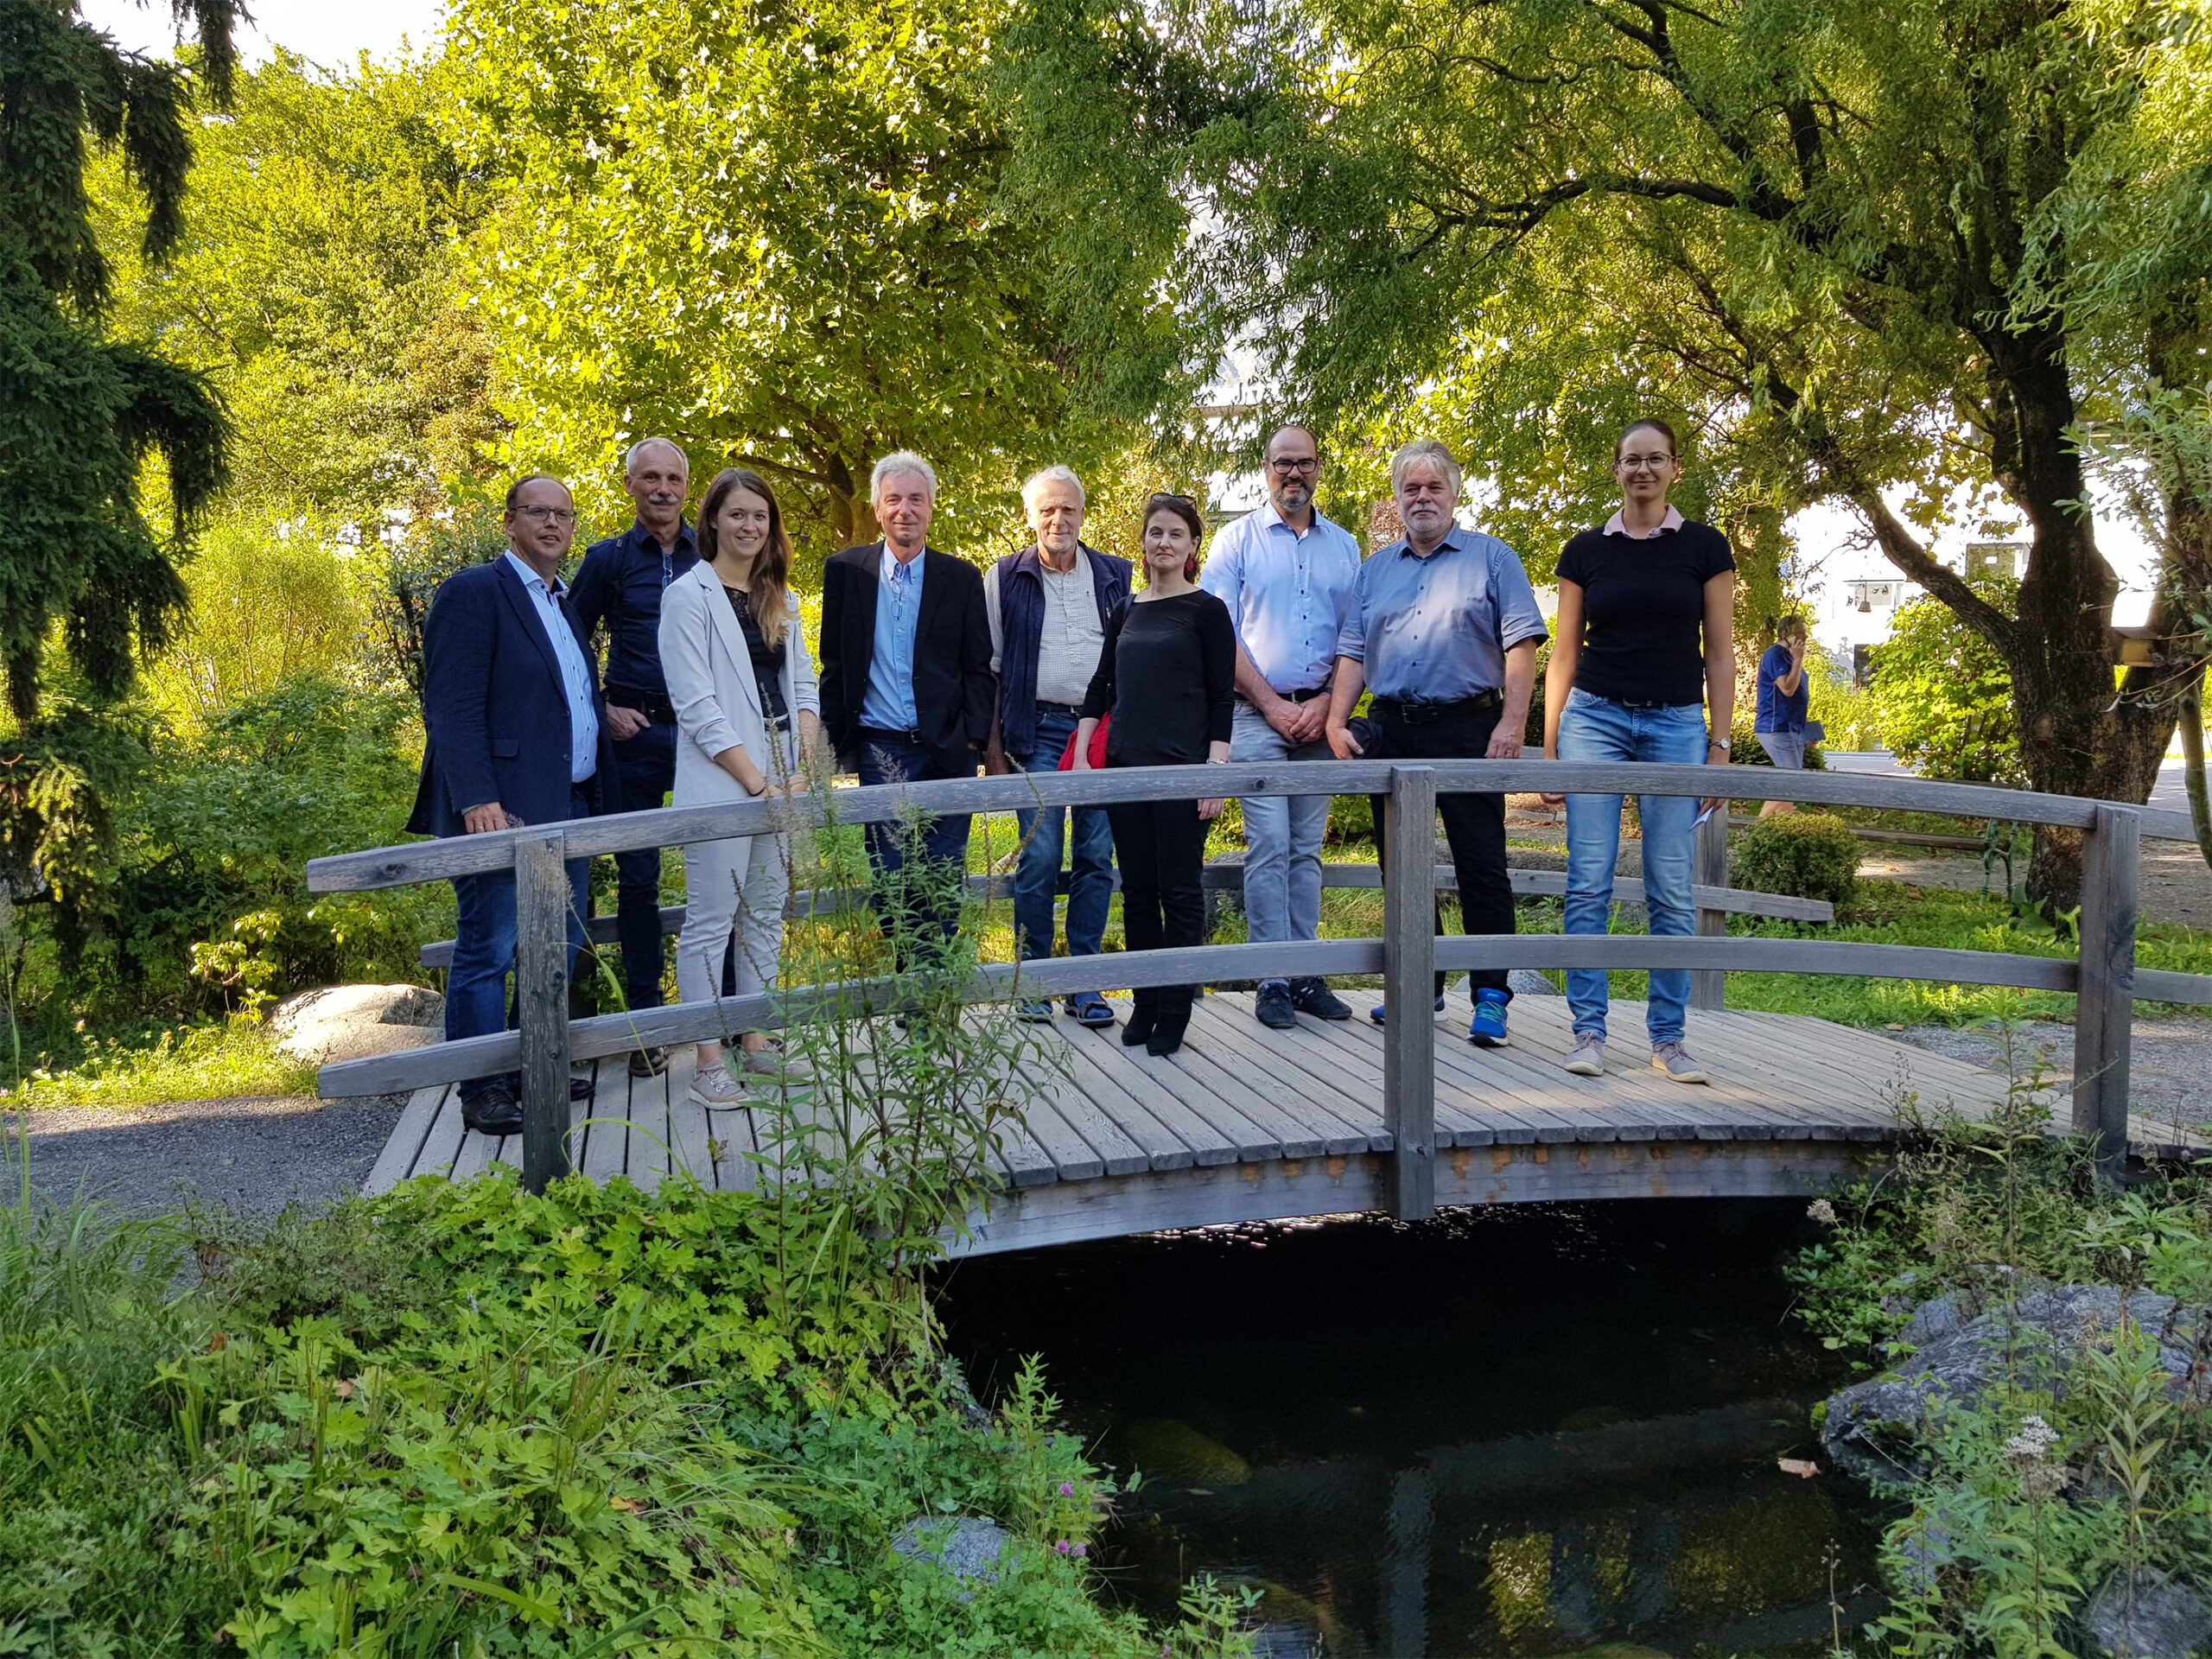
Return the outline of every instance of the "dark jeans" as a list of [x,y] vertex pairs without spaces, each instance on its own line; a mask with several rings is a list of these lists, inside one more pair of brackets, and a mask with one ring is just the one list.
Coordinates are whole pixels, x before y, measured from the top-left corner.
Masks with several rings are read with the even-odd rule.
[[[1192,799],[1115,804],[1106,807],[1122,875],[1125,944],[1129,950],[1197,947],[1204,942],[1203,861],[1207,828]],[[1135,1007],[1154,1012],[1155,1031],[1179,1037],[1187,1027],[1197,986],[1182,985],[1135,990]]]
[[[665,961],[660,914],[662,858],[659,849],[645,849],[614,855],[618,875],[617,934],[623,960],[626,1002],[631,1010],[662,1006]],[[677,727],[658,720],[632,738],[613,742],[620,811],[650,810],[662,807],[673,785]],[[723,966],[723,995],[734,995],[734,944]]]
[[[874,899],[879,919],[897,948],[900,941],[918,939],[930,928],[949,940],[957,929],[971,824],[970,814],[924,816],[918,825],[918,849],[908,825],[895,821],[867,825],[867,842],[875,874]],[[857,768],[859,783],[865,786],[974,775],[974,751],[963,746],[955,754],[934,750],[890,734],[863,731]],[[910,850],[916,850],[938,870],[922,880],[901,879]]]
[[[1065,849],[1072,853],[1065,929],[1071,957],[1099,953],[1109,912],[1113,882],[1113,843],[1106,814],[1102,808],[1032,808],[1017,810],[1017,823],[1023,843],[1015,876],[1014,906],[1019,957],[1025,960],[1053,956],[1053,912]],[[1037,717],[1037,745],[1031,753],[1011,760],[1023,772],[1052,772],[1078,721],[1071,714],[1040,711]]]
[[[1437,806],[1457,874],[1465,931],[1469,935],[1510,934],[1518,931],[1507,867],[1504,802],[1503,793],[1440,794]],[[1497,709],[1428,720],[1408,720],[1394,701],[1377,698],[1370,705],[1371,740],[1366,744],[1366,758],[1400,760],[1483,758],[1500,715]],[[1506,969],[1475,970],[1468,977],[1471,990],[1494,989],[1510,996]],[[1387,868],[1386,795],[1371,797],[1379,861]],[[1436,975],[1436,993],[1443,993],[1445,974]],[[1444,932],[1440,905],[1436,912],[1436,931]]]
[[[656,848],[614,855],[618,874],[617,925],[622,956],[627,1004],[632,1010],[662,1005],[664,954],[660,921],[661,854]],[[613,742],[620,811],[647,810],[661,807],[673,785],[677,728],[657,721],[635,736]]]
[[[512,869],[454,877],[458,913],[454,950],[448,976],[444,1033],[449,1041],[493,1033],[517,1024],[519,1003],[508,1001],[505,981],[514,967],[518,933],[516,879]],[[572,894],[568,921],[572,977],[575,956],[584,946],[589,899],[589,859],[575,859],[565,862]],[[496,1082],[519,1089],[518,1073],[464,1079],[458,1087],[463,1102],[474,1101]],[[573,800],[573,817],[588,817],[588,808],[580,791]]]

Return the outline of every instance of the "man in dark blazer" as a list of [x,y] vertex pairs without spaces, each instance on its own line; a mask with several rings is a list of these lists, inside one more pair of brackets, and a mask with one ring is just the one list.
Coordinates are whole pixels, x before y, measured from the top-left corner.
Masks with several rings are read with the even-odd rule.
[[[926,548],[937,482],[933,470],[922,456],[903,450],[882,457],[873,470],[870,499],[885,539],[835,554],[824,566],[820,686],[823,724],[842,766],[857,772],[862,785],[973,776],[990,733],[995,698],[988,627],[981,573],[965,562]],[[971,815],[945,813],[925,818],[915,833],[896,824],[870,825],[868,838],[877,873],[877,912],[899,948],[925,926],[949,938],[957,924],[959,880],[964,878]],[[909,850],[918,850],[933,868],[905,874]]]
[[[508,491],[504,518],[510,547],[499,559],[457,573],[437,590],[424,630],[423,702],[427,741],[421,784],[409,830],[442,836],[485,833],[579,818],[612,808],[613,755],[605,708],[558,569],[573,543],[576,512],[561,480],[538,474],[524,478]],[[511,870],[454,877],[459,922],[446,995],[446,1037],[450,1040],[495,1033],[510,1023],[505,980],[514,965],[517,938],[516,884]],[[487,1134],[512,1134],[522,1128],[518,1077],[511,1075],[465,1080],[460,1086],[465,1123]],[[569,931],[572,951],[584,946],[590,860],[566,863],[572,890]]]

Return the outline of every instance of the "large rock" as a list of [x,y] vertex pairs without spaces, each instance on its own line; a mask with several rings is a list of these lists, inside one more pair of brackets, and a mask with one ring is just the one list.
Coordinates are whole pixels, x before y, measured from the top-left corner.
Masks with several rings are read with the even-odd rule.
[[359,984],[328,988],[298,995],[278,1006],[269,1023],[279,1036],[279,1051],[300,1061],[318,1065],[396,1052],[441,1040],[445,999],[437,993],[418,986],[398,984]]
[[[896,1554],[937,1567],[947,1576],[962,1584],[996,1581],[1013,1541],[1011,1534],[987,1519],[964,1516],[922,1516],[909,1521],[893,1539],[891,1548]],[[968,1600],[974,1592],[964,1592],[960,1599]]]
[[2128,1294],[2106,1285],[2024,1287],[2014,1302],[1994,1301],[1979,1309],[1954,1292],[1935,1299],[1916,1311],[1891,1351],[1908,1355],[1891,1374],[1837,1393],[1827,1401],[1821,1440],[1837,1466],[1860,1478],[1901,1482],[1926,1472],[1923,1444],[1947,1408],[1977,1402],[1992,1382],[2005,1378],[2030,1389],[2048,1388],[2063,1394],[2076,1358],[2091,1345],[2107,1347],[2124,1320],[2154,1340],[2171,1399],[2205,1390],[2206,1379],[2192,1371],[2193,1336],[2207,1311],[2182,1307],[2171,1298],[2144,1290]]
[[2184,1659],[2212,1640],[2212,1608],[2190,1587],[2152,1571],[2137,1573],[2132,1598],[2129,1594],[2125,1568],[2112,1572],[2092,1598],[2082,1616],[2082,1630],[2091,1639],[2093,1652],[2114,1656],[2119,1659]]

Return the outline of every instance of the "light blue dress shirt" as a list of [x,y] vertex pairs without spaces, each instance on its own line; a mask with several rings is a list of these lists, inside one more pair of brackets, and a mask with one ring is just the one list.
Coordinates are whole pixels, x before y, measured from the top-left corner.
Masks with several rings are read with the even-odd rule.
[[1416,556],[1403,538],[1379,550],[1360,568],[1351,607],[1338,646],[1338,654],[1362,663],[1366,684],[1376,696],[1414,702],[1459,702],[1503,686],[1505,652],[1524,640],[1543,641],[1548,634],[1522,562],[1513,550],[1494,537],[1455,525],[1427,558]]
[[1224,529],[1214,539],[1198,585],[1224,601],[1243,647],[1263,678],[1281,695],[1326,684],[1362,561],[1358,545],[1351,534],[1315,512],[1313,524],[1302,537],[1287,524],[1270,501]]
[[913,689],[914,646],[923,588],[925,551],[903,565],[887,543],[880,550],[880,586],[874,619],[873,653],[861,717],[862,725],[887,731],[911,732],[919,725]]
[[567,588],[550,589],[545,581],[510,550],[505,556],[522,580],[559,662],[570,713],[572,738],[571,782],[578,785],[591,778],[596,771],[599,724],[593,688],[591,668],[557,600]]

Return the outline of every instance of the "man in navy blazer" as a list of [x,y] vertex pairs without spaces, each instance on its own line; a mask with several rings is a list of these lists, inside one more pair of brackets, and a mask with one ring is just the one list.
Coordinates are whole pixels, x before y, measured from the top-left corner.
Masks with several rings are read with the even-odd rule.
[[[973,565],[925,547],[938,480],[927,461],[911,451],[886,454],[874,467],[870,499],[885,539],[833,554],[824,568],[819,679],[823,723],[843,766],[856,772],[862,785],[974,776],[992,726],[995,693],[982,575]],[[950,937],[957,925],[958,900],[950,883],[964,876],[971,815],[947,813],[925,818],[919,829],[919,850],[938,870],[924,885],[901,876],[909,840],[898,824],[869,825],[868,841],[877,873],[877,913],[897,946],[912,940],[921,925]]]
[[[534,474],[509,489],[504,520],[510,548],[500,558],[454,575],[438,589],[424,629],[423,702],[427,741],[422,779],[410,830],[446,836],[553,823],[612,809],[613,751],[597,682],[558,572],[575,537],[575,512],[570,493],[558,479]],[[515,877],[511,870],[454,877],[459,922],[446,995],[446,1037],[450,1040],[495,1033],[509,1024],[506,977],[514,967],[517,932]],[[517,1134],[522,1127],[518,1078],[511,1075],[467,1080],[460,1085],[465,1123],[486,1134]],[[589,859],[566,863],[573,893],[569,927],[572,950],[583,948],[588,904]]]

